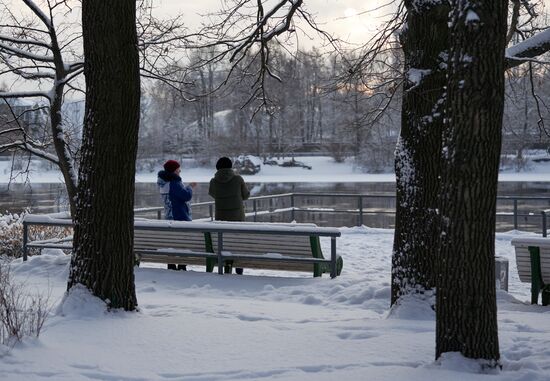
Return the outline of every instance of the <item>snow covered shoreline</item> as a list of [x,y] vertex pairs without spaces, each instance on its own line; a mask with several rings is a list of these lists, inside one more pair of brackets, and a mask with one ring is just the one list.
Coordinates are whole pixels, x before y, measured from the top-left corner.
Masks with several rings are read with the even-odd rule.
[[[0,372],[5,380],[209,380],[443,380],[548,380],[550,373],[550,328],[547,323],[550,316],[550,308],[529,305],[529,284],[519,283],[510,239],[524,233],[514,232],[496,235],[496,253],[510,260],[510,293],[498,292],[500,340],[503,370],[488,374],[481,373],[476,362],[451,353],[438,363],[434,362],[434,313],[427,305],[408,303],[389,313],[390,263],[393,229],[341,228],[342,236],[338,241],[338,252],[344,256],[344,268],[341,276],[333,280],[326,277],[314,279],[308,274],[245,270],[245,276],[208,274],[200,267],[187,272],[169,271],[154,265],[136,269],[136,286],[140,310],[136,313],[105,313],[103,304],[80,289],[75,292],[60,306],[65,289],[69,263],[68,257],[56,251],[31,258],[28,262],[14,261],[12,269],[17,278],[42,291],[51,290],[52,301],[56,306],[39,339],[28,339],[0,358]],[[329,242],[323,242],[323,249],[327,254]]]
[[[300,157],[299,160],[311,166],[312,170],[296,167],[283,167],[263,165],[261,171],[255,175],[243,176],[246,181],[252,183],[335,182],[345,182],[349,183],[358,182],[395,182],[395,173],[364,173],[354,167],[353,162],[336,163],[330,157],[322,156],[311,156],[309,157]],[[533,163],[527,172],[519,172],[505,171],[500,173],[499,182],[550,182],[550,163]],[[62,175],[56,170],[44,170],[37,161],[32,161],[30,168],[29,179],[31,183],[63,183]],[[193,181],[203,183],[209,182],[215,172],[214,168],[190,167],[183,163],[182,175],[185,181]],[[11,164],[6,161],[0,161],[0,185],[10,182]],[[136,183],[156,183],[156,171],[146,172],[136,172]],[[17,183],[25,182],[28,177],[20,175],[11,180]]]

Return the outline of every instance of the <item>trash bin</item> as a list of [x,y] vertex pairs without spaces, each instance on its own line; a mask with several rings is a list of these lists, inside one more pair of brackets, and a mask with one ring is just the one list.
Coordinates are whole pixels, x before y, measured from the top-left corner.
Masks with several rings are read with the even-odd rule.
[[503,290],[508,291],[509,277],[509,264],[508,259],[499,256],[495,256],[495,270],[496,288]]

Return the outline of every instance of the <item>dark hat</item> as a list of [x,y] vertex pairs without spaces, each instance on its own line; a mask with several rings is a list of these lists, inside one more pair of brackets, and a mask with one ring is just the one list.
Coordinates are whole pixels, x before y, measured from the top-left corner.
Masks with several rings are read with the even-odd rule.
[[232,161],[227,157],[223,157],[219,159],[216,164],[216,168],[217,170],[224,169],[228,169],[232,168]]
[[164,169],[169,172],[173,172],[179,168],[180,168],[180,164],[175,160],[169,160],[164,163]]

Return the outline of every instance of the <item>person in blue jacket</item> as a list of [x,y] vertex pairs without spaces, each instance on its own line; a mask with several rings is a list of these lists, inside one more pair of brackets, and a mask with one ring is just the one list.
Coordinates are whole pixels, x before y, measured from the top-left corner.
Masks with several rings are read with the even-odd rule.
[[[180,164],[174,160],[168,160],[164,165],[164,170],[158,171],[158,176],[157,183],[162,200],[164,205],[165,219],[169,220],[186,221],[192,221],[192,216],[190,202],[193,195],[193,188],[197,185],[194,181],[187,185],[184,184],[180,176],[181,170]],[[186,270],[186,265],[182,264],[168,264],[168,269],[177,270]]]
[[180,176],[181,170],[180,164],[174,160],[168,160],[164,165],[164,170],[159,171],[157,182],[164,206],[165,219],[169,220],[186,221],[192,221],[192,216],[190,202],[193,195],[193,189],[197,184],[193,182],[188,185],[184,184]]

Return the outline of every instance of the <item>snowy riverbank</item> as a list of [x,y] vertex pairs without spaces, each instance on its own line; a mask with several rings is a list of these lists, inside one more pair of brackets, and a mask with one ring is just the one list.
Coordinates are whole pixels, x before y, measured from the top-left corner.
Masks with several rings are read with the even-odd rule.
[[[249,176],[243,176],[247,182],[261,183],[306,182],[394,182],[395,178],[394,173],[383,173],[379,174],[365,173],[354,167],[352,160],[348,160],[344,163],[336,163],[332,158],[324,156],[297,157],[304,164],[311,166],[312,170],[296,167],[285,167],[262,165],[260,173]],[[550,181],[550,162],[537,163],[533,162],[524,171],[518,172],[507,170],[500,173],[498,181],[505,182],[515,181],[528,182]],[[58,171],[49,169],[39,162],[32,160],[28,178],[31,183],[62,183],[62,176]],[[182,176],[185,182],[208,182],[215,172],[214,168],[192,167],[191,163],[183,162]],[[7,161],[0,161],[0,183],[17,182],[24,182],[28,179],[26,175],[19,175],[11,179],[11,163]],[[145,183],[156,183],[156,171],[141,171],[136,174],[136,182]]]
[[[405,304],[390,314],[388,306],[390,293],[390,261],[393,230],[363,228],[342,228],[343,235],[338,241],[338,251],[344,258],[343,274],[334,280],[280,272],[254,272],[245,270],[245,276],[208,274],[200,267],[183,273],[155,267],[136,269],[136,285],[140,311],[136,313],[105,313],[103,304],[83,292],[74,292],[63,306],[58,306],[66,287],[69,258],[57,252],[32,258],[27,262],[14,261],[12,269],[17,278],[42,291],[51,290],[51,300],[56,305],[40,339],[28,339],[0,358],[1,379],[12,381],[44,380],[69,381],[100,380],[157,381],[176,380],[342,380],[419,380],[513,380],[548,381],[550,376],[550,326],[550,307],[528,305],[529,285],[519,283],[510,239],[519,233],[497,234],[496,253],[510,259],[510,294],[498,292],[499,331],[503,370],[490,375],[479,373],[478,364],[451,353],[438,363],[434,362],[434,311],[423,305]],[[329,252],[325,241],[324,252]]]

